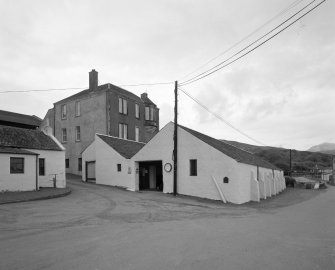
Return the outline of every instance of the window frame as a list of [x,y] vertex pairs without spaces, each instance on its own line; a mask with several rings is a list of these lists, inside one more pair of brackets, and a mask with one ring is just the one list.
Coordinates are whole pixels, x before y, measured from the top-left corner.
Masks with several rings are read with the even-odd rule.
[[119,138],[124,139],[128,139],[128,124],[123,123],[119,123]]
[[138,103],[135,103],[135,118],[140,119],[140,107]]
[[145,109],[145,120],[150,121],[154,121],[154,108],[151,106],[146,106]]
[[[23,157],[10,157],[10,174],[24,174],[25,162],[25,158]],[[16,165],[18,165],[17,161],[15,164],[14,160],[19,161],[22,161],[22,163],[18,164],[23,166],[22,167],[21,169],[16,167],[15,169],[14,165],[18,166]]]
[[119,113],[124,115],[128,115],[128,103],[127,99],[120,97],[119,98]]
[[[38,163],[39,161],[39,176],[45,176],[46,169],[45,162],[45,158],[39,158]],[[43,167],[41,167],[41,161],[43,161],[42,164],[43,162]],[[41,174],[41,169],[43,169],[42,173]]]
[[79,117],[81,114],[81,102],[79,101],[75,101],[75,117]]
[[67,104],[62,104],[61,107],[61,118],[62,120],[67,119]]
[[67,138],[67,129],[66,128],[62,128],[62,143],[66,143],[68,141]]
[[[76,126],[75,129],[75,140],[76,142],[80,142],[81,140],[81,131],[80,126]],[[79,134],[79,139],[78,137]]]
[[122,166],[119,162],[117,165],[117,172],[121,172],[122,170]]
[[140,128],[137,126],[135,126],[135,141],[138,142],[140,141]]
[[197,159],[190,159],[190,164],[189,162],[190,166],[189,164],[190,168],[190,176],[197,176],[197,167],[198,169],[197,163]]

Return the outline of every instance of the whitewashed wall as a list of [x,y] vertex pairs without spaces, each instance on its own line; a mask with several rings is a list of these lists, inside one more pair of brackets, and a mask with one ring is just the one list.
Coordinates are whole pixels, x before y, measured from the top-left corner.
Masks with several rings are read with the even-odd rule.
[[[36,190],[36,155],[22,155],[14,154],[0,153],[0,191],[27,191]],[[10,157],[24,158],[24,174],[10,174]]]
[[45,160],[45,175],[43,176],[39,175],[39,187],[53,187],[53,182],[51,181],[56,173],[56,187],[59,188],[65,188],[66,186],[65,160],[65,151],[57,151],[43,150],[29,149],[25,149],[35,153],[39,154],[38,158],[44,158]]
[[[127,159],[122,156],[111,147],[109,146],[102,140],[97,136],[95,138],[96,164],[96,183],[100,184],[123,187],[134,191],[134,164],[131,160]],[[117,170],[117,164],[121,164],[121,170],[119,173]]]
[[[95,161],[96,161],[96,154],[95,145],[95,141],[93,141],[82,153],[82,181],[86,181],[86,162]],[[96,134],[95,137],[96,138],[97,138]]]

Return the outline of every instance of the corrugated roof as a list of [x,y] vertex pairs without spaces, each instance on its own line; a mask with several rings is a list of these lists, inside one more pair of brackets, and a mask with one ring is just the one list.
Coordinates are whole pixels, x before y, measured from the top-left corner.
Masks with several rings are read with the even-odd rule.
[[2,147],[0,145],[0,153],[18,154],[31,155],[37,155],[39,154],[30,151],[18,148]]
[[[139,97],[131,92],[130,92],[115,85],[109,83],[106,84],[98,86],[98,90],[95,92],[99,93],[97,92],[113,91],[119,94],[127,97],[137,102],[144,102]],[[78,99],[82,97],[86,96],[93,92],[88,89],[87,89],[80,92],[66,98],[59,101],[55,102],[55,104],[70,100]]]
[[121,155],[127,159],[129,159],[135,155],[145,144],[143,143],[127,140],[122,139],[105,135],[98,134],[96,135],[100,138],[111,147]]
[[179,125],[177,125],[194,136],[221,152],[230,157],[234,159],[238,162],[261,167],[266,168],[279,170],[276,166],[270,163],[251,153],[243,150],[234,146],[201,133],[183,126]]
[[33,130],[13,127],[3,126],[0,125],[0,146],[5,147],[11,147],[31,149],[48,150],[52,150],[63,151],[52,138],[45,134],[41,131],[37,130]]
[[41,119],[36,116],[34,116],[16,113],[8,111],[0,110],[0,121],[23,124],[28,125],[34,126],[38,127],[41,123]]

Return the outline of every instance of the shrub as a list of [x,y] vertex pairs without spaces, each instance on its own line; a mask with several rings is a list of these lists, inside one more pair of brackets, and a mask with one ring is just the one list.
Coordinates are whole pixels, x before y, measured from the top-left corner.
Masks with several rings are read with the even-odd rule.
[[296,180],[292,177],[288,176],[285,176],[285,179],[286,187],[289,187],[290,186],[294,188],[296,184]]

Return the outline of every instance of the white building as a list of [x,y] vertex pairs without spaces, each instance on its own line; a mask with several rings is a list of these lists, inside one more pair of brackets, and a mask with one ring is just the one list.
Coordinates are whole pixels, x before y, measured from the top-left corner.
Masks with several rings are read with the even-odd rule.
[[[273,165],[252,154],[221,141],[179,125],[178,130],[178,171],[177,192],[181,194],[239,204],[251,201],[258,201],[277,194],[285,188],[285,183],[282,171]],[[173,193],[173,140],[174,124],[170,122],[153,138],[144,146],[135,147],[132,153],[126,157],[119,152],[125,151],[124,145],[130,146],[130,141],[120,140],[118,145],[116,139],[112,137],[97,135],[95,141],[83,152],[83,162],[96,161],[96,181],[103,184],[121,186],[134,191],[149,189],[161,190],[165,193]],[[114,142],[114,146],[108,147],[107,138]],[[119,164],[121,164],[121,171],[117,172]]]
[[52,136],[49,128],[44,132],[37,130],[26,129],[6,126],[0,126],[0,191],[20,191],[37,190],[41,187],[52,187],[54,184],[53,179],[56,179],[56,187],[62,188],[66,186],[65,163],[65,150],[55,137]]

